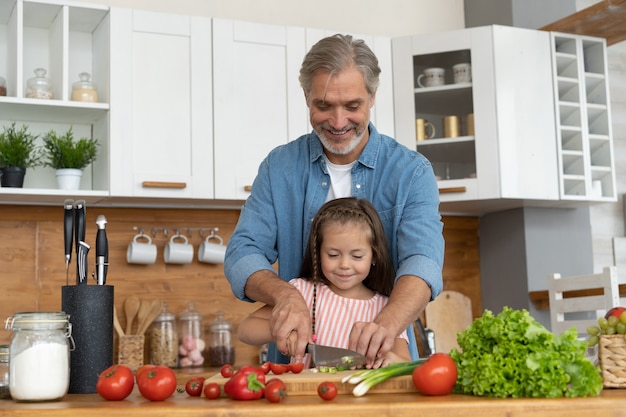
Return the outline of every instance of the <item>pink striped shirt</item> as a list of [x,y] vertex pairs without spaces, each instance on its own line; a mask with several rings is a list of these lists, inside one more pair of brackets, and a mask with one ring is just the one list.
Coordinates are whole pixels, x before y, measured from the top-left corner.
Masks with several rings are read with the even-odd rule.
[[[377,293],[371,298],[366,300],[346,298],[335,293],[326,285],[319,283],[317,287],[316,324],[317,344],[334,347],[348,348],[348,338],[354,322],[372,322],[388,301],[388,297]],[[303,296],[312,315],[313,293],[314,286],[312,282],[301,278],[295,278],[289,282],[300,291]],[[408,342],[406,330],[399,336]]]

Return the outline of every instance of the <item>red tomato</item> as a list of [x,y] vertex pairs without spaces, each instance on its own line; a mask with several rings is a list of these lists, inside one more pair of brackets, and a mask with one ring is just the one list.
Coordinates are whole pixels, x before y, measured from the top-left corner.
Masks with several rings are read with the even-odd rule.
[[337,386],[331,381],[326,381],[319,384],[319,385],[317,390],[318,394],[322,399],[327,400],[331,400],[335,398],[337,394]]
[[275,378],[266,382],[264,392],[264,396],[269,402],[276,403],[283,401],[287,396],[287,391],[285,383],[281,379]]
[[264,374],[268,374],[270,370],[271,362],[267,361],[263,363],[259,368]]
[[221,392],[221,388],[219,384],[212,382],[213,383],[208,383],[204,386],[203,391],[204,394],[207,399],[216,399],[220,397]]
[[304,363],[290,363],[289,366],[289,371],[290,371],[295,374],[301,373],[304,368]]
[[235,372],[235,371],[234,367],[230,364],[226,364],[222,366],[220,370],[221,375],[225,378],[229,378],[233,376]]
[[107,400],[117,401],[125,399],[132,392],[134,385],[134,377],[131,369],[124,365],[113,365],[102,372],[99,376],[96,385],[96,390],[101,397]]
[[412,377],[415,388],[423,394],[431,396],[446,395],[451,393],[456,383],[457,377],[457,369],[456,364],[450,356],[444,353],[435,353],[423,364],[417,367],[413,370]]
[[176,376],[172,369],[166,366],[156,366],[141,373],[140,372],[137,383],[139,390],[142,396],[151,401],[162,401],[170,397],[176,391]]
[[606,317],[607,319],[611,316],[614,316],[618,318],[619,319],[621,315],[626,309],[625,307],[618,307],[620,306],[609,309],[605,315],[605,319]]
[[288,370],[288,366],[284,364],[270,363],[270,368],[271,372],[275,374],[275,375],[279,375],[284,373]]
[[148,370],[154,369],[157,366],[155,365],[148,364],[140,367],[135,373],[135,381],[137,382],[139,378],[140,374]]
[[206,379],[203,377],[194,377],[187,381],[185,385],[185,391],[191,396],[199,396],[202,394],[204,381]]

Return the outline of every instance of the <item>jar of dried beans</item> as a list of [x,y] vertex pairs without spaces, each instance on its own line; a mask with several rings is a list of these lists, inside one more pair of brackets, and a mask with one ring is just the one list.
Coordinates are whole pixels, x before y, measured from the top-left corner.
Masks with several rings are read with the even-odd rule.
[[224,317],[224,311],[217,311],[215,320],[210,324],[209,353],[210,367],[220,367],[225,364],[234,364],[235,358],[235,349],[233,345],[232,332],[232,326]]
[[148,334],[150,349],[150,362],[154,365],[162,365],[170,367],[177,367],[178,357],[178,337],[176,327],[176,319],[174,314],[169,311],[167,303],[163,302],[161,313],[156,317],[149,327]]

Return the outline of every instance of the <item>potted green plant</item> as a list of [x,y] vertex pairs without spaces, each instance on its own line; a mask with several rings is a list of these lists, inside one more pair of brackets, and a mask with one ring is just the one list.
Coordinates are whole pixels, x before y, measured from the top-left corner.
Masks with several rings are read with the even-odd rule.
[[0,182],[3,187],[13,187],[22,188],[26,169],[40,165],[42,156],[41,149],[36,146],[37,135],[29,134],[27,125],[22,125],[20,129],[16,129],[15,122],[8,127],[5,126],[2,133],[0,133],[0,167],[1,177]]
[[99,144],[97,139],[84,138],[74,141],[73,132],[72,127],[63,135],[58,135],[53,129],[43,136],[44,166],[55,168],[59,188],[64,189],[78,189],[80,184],[80,179],[84,168],[96,160],[97,156],[97,149]]

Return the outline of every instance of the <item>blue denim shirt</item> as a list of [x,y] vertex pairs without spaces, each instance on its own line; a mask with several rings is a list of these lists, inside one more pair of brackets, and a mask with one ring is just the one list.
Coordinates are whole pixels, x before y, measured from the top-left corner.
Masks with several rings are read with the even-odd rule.
[[[250,195],[242,208],[238,224],[228,243],[224,267],[225,274],[236,297],[242,300],[252,301],[245,296],[244,289],[248,277],[259,270],[273,270],[272,265],[278,260],[278,275],[286,281],[298,277],[309,234],[311,221],[320,207],[325,203],[330,183],[330,179],[323,154],[323,147],[315,133],[310,133],[271,151],[261,164]],[[444,245],[437,184],[429,161],[420,154],[407,148],[388,136],[381,135],[370,122],[368,142],[352,171],[352,196],[369,200],[376,208],[384,225],[397,278],[404,275],[414,275],[423,279],[430,287],[433,299],[441,292]]]

